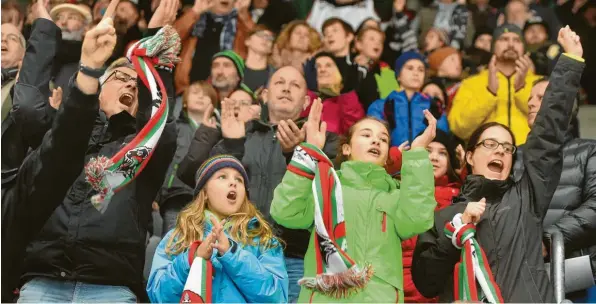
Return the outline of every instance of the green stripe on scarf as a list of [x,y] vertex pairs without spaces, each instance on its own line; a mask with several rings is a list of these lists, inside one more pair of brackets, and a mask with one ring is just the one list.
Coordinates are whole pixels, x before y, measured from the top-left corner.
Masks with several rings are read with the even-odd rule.
[[[476,225],[470,223],[464,224],[461,219],[461,214],[457,214],[451,222],[446,223],[444,230],[446,237],[450,238],[453,244],[456,248],[461,249],[461,260],[455,265],[454,274],[454,296],[456,301],[471,301],[475,302],[482,301],[484,296],[491,303],[504,303],[499,287],[496,283],[484,252],[474,237],[476,232]],[[477,284],[480,286],[480,292],[478,291]]]
[[316,249],[317,275],[313,278],[303,278],[298,282],[301,286],[334,298],[344,298],[364,288],[374,273],[371,265],[360,267],[348,254],[348,245],[346,233],[346,224],[343,217],[344,208],[341,184],[330,160],[320,149],[307,143],[303,143],[296,148],[288,168],[293,173],[313,179],[313,196],[315,212],[315,236],[313,240],[313,245]]

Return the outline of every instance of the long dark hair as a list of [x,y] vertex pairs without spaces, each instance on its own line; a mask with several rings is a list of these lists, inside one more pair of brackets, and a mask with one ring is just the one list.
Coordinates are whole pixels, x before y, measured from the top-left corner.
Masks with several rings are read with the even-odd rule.
[[[466,164],[467,162],[467,154],[475,151],[478,144],[483,133],[488,129],[492,127],[500,127],[506,130],[510,135],[512,139],[512,144],[517,147],[515,137],[511,129],[507,126],[503,124],[496,122],[489,122],[480,126],[473,132],[468,141],[466,148]],[[472,174],[472,169],[470,165],[471,164],[467,164],[468,173]],[[515,153],[512,156],[512,163],[515,163]]]

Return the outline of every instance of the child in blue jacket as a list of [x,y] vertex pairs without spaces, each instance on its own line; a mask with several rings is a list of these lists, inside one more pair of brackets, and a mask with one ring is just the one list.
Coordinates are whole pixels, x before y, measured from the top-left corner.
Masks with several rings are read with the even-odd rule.
[[449,128],[444,106],[438,99],[432,98],[420,92],[425,80],[425,68],[426,70],[425,58],[419,53],[412,51],[404,52],[396,61],[395,66],[395,71],[396,77],[402,90],[392,92],[384,99],[379,99],[373,102],[368,108],[367,115],[372,116],[387,121],[390,127],[391,133],[391,146],[398,146],[407,141],[411,144],[416,135],[424,131],[427,126],[423,113],[424,110],[429,110],[437,120],[437,128],[449,133]]
[[157,248],[146,290],[151,301],[160,303],[197,302],[211,303],[228,302],[242,303],[251,302],[287,302],[289,281],[284,261],[282,246],[274,236],[271,228],[248,199],[246,188],[248,178],[245,169],[237,159],[228,155],[217,155],[205,161],[197,173],[198,178],[195,190],[196,199],[180,212],[175,228],[166,235]]

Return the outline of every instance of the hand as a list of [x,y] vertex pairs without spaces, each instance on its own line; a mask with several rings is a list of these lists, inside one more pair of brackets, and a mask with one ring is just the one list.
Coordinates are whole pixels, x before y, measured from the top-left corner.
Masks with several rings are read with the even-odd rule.
[[244,105],[241,105],[240,108],[238,115],[238,119],[246,123],[250,121],[260,119],[261,109],[260,105],[252,105],[248,106]]
[[428,122],[428,125],[425,130],[421,135],[414,139],[412,143],[411,148],[418,148],[416,147],[426,148],[432,141],[436,135],[436,126],[437,122],[435,117],[428,110],[424,110],[424,115]]
[[496,59],[496,55],[493,55],[489,63],[488,68],[489,71],[488,76],[488,88],[490,92],[494,95],[497,95],[499,86],[499,83],[497,75]]
[[207,127],[214,129],[216,128],[216,121],[214,117],[213,116],[214,108],[212,104],[208,104],[207,108],[203,114],[203,117],[202,124],[206,126]]
[[401,152],[406,151],[408,151],[410,149],[409,142],[410,141],[406,141],[402,143],[398,146],[398,148]]
[[505,22],[505,14],[501,13],[503,14],[500,14],[497,20],[497,26],[500,26],[504,24]]
[[285,121],[281,120],[278,126],[278,130],[276,134],[282,148],[282,152],[287,153],[291,153],[299,144],[305,140],[306,136],[306,131],[304,127],[301,129],[291,120]]
[[212,231],[205,239],[204,239],[198,247],[195,253],[195,258],[198,257],[202,258],[206,260],[210,260],[213,250],[213,244],[215,241],[215,236]]
[[486,200],[487,199],[483,198],[478,202],[472,202],[468,203],[466,208],[463,214],[462,215],[462,222],[466,224],[469,223],[478,223],[485,210],[486,206]]
[[239,118],[234,115],[234,101],[226,97],[222,102],[221,124],[222,134],[224,138],[236,139],[245,137],[246,132],[245,127],[245,123]]
[[84,38],[80,60],[83,65],[95,69],[101,68],[112,54],[114,48],[116,44],[116,32],[113,26],[113,21],[112,17],[119,2],[119,0],[112,0],[109,5],[104,16],[98,25],[86,33]]
[[148,28],[152,29],[155,28],[159,28],[169,24],[171,25],[175,21],[177,13],[179,2],[178,0],[161,0],[159,5],[148,24]]
[[251,0],[236,0],[235,7],[238,12],[239,13],[243,13],[248,12],[249,7],[251,3]]
[[558,38],[558,42],[563,48],[566,53],[580,57],[584,56],[583,55],[583,48],[578,35],[567,26],[559,30]]
[[148,24],[145,18],[145,16],[144,11],[141,11],[141,14],[138,22],[137,23],[137,27],[143,32],[148,28]]
[[321,122],[321,118],[323,105],[320,98],[317,98],[313,103],[310,110],[309,114],[308,119],[305,126],[306,134],[306,139],[308,143],[313,145],[321,149],[323,148],[326,140],[326,132],[327,126],[326,122]]
[[53,22],[49,13],[48,12],[49,2],[51,1],[47,0],[39,0],[33,4],[31,9],[31,13],[30,17],[34,20],[40,18],[46,19],[51,21]]
[[61,87],[57,87],[59,88],[53,90],[52,95],[49,99],[50,106],[55,109],[58,110],[61,104],[63,96],[63,91]]
[[403,12],[404,9],[406,4],[406,0],[394,0],[393,2],[393,6],[396,12],[398,13]]
[[516,60],[516,75],[514,85],[515,90],[517,91],[521,89],[525,86],[526,82],[525,81],[527,73],[530,69],[533,64],[531,58],[529,57],[529,53],[527,53],[522,56]]
[[212,8],[215,3],[215,0],[195,0],[195,2],[192,8],[196,15],[200,15],[208,11]]
[[355,62],[359,65],[368,68],[369,66],[370,61],[369,58],[361,54],[357,56],[356,55]]
[[211,215],[210,219],[213,225],[212,234],[214,235],[214,239],[218,242],[212,242],[212,247],[218,250],[218,254],[221,256],[226,253],[229,249],[231,245],[229,240],[227,236],[224,232],[223,226],[224,226],[226,220],[225,219],[220,222]]
[[466,163],[466,159],[465,158],[466,153],[464,149],[460,143],[456,148],[456,151],[459,162],[460,170],[461,168],[462,170]]

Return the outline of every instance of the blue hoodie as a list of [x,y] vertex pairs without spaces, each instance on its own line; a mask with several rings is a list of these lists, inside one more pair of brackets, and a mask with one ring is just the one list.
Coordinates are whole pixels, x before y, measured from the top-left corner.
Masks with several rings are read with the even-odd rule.
[[[372,103],[368,110],[367,115],[372,116],[389,122],[386,116],[386,102],[393,102],[393,113],[394,125],[390,123],[391,129],[391,146],[398,146],[407,140],[411,144],[414,138],[426,129],[425,119],[423,110],[428,109],[437,119],[437,128],[449,133],[449,128],[447,118],[445,113],[439,114],[435,111],[431,109],[432,101],[428,96],[417,92],[412,97],[411,101],[408,100],[405,90],[403,91],[394,91],[388,95],[387,99],[379,99]],[[392,112],[389,108],[387,112]]]
[[[238,303],[255,302],[266,302],[287,303],[289,279],[285,265],[282,246],[275,241],[277,246],[266,249],[258,245],[259,238],[253,240],[256,246],[244,245],[237,243],[220,257],[215,249],[211,258],[214,273],[212,289],[213,302],[217,303],[230,302]],[[166,254],[165,249],[172,235],[173,229],[162,240],[156,250],[146,290],[152,303],[179,303],[190,269],[188,254],[188,249],[177,255],[171,256]],[[206,223],[204,235],[208,235],[212,228],[211,223]],[[249,227],[257,225],[256,217],[249,222]]]

